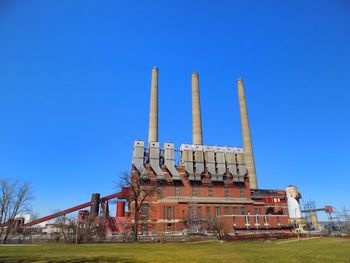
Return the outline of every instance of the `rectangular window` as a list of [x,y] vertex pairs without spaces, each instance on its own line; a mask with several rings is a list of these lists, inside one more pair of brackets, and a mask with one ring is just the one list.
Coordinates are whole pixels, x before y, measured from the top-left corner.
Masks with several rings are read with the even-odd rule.
[[258,208],[254,208],[254,214],[257,215],[259,214]]
[[197,207],[197,219],[200,220],[202,219],[202,208],[201,207]]
[[206,219],[209,220],[210,220],[210,207],[206,207]]
[[250,226],[250,217],[249,216],[245,216],[245,222],[248,226],[248,223]]
[[172,207],[166,207],[166,219],[169,220],[173,220],[174,218],[174,208]]
[[240,214],[243,215],[245,214],[245,210],[243,206],[240,211]]
[[197,187],[196,183],[193,183],[192,186],[192,196],[196,197],[197,195]]
[[189,207],[188,214],[189,218],[192,219],[193,217],[193,207]]
[[241,185],[240,188],[240,197],[244,197],[245,195],[245,187]]
[[141,209],[141,220],[144,221],[148,220],[148,211],[149,209],[148,204],[144,203],[143,202]]
[[148,232],[148,224],[144,223],[142,223],[141,226],[141,232],[144,232],[142,233],[147,232]]
[[225,186],[224,191],[224,195],[225,197],[229,197],[229,190],[228,186]]
[[160,186],[157,190],[158,198],[161,199],[163,198],[163,188],[161,187]]
[[220,216],[220,207],[215,207],[215,215],[216,217]]
[[181,196],[181,185],[177,184],[175,184],[175,196]]
[[212,197],[213,193],[213,188],[212,190],[213,186],[212,183],[209,183],[208,186],[208,196],[211,197]]
[[237,208],[235,206],[233,209],[233,214],[236,215],[237,215]]
[[225,207],[225,210],[224,211],[225,215],[229,215],[229,207]]

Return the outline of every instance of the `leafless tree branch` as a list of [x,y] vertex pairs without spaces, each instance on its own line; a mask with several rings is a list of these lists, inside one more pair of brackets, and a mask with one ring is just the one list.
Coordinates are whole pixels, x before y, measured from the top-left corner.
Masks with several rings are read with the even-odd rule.
[[153,181],[147,178],[143,177],[136,173],[132,175],[129,172],[125,171],[121,173],[120,180],[120,187],[127,187],[130,189],[129,204],[133,203],[134,207],[134,222],[133,226],[134,240],[137,241],[138,235],[139,220],[141,216],[143,204],[147,202],[151,197],[159,191],[162,182],[157,180]]
[[21,213],[25,212],[29,212],[29,203],[32,198],[31,190],[30,186],[27,182],[21,183],[18,180],[12,181],[8,179],[0,178],[0,238],[3,238],[3,242],[6,243],[8,237],[12,229],[15,224],[15,220],[17,216]]

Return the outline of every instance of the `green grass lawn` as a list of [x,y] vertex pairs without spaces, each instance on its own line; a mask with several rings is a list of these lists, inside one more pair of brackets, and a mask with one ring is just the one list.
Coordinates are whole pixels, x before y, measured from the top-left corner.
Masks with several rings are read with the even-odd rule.
[[143,243],[129,244],[83,244],[79,245],[65,244],[56,244],[11,246],[5,245],[0,247],[0,262],[208,262],[212,263],[227,262],[326,262],[331,263],[346,262],[350,262],[350,239],[332,238],[316,238],[318,239],[277,241],[269,242],[258,241],[252,242],[225,242],[213,241],[193,243],[141,244]]

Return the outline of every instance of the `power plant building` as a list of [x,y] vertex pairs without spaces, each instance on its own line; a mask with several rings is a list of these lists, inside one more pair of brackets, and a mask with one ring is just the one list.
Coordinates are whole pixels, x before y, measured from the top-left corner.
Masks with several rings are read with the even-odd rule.
[[[292,224],[296,225],[300,222],[301,214],[299,202],[300,196],[296,187],[290,186],[283,190],[273,190],[259,189],[254,160],[254,155],[250,131],[247,106],[243,83],[242,79],[238,79],[237,84],[243,141],[243,147],[232,147],[212,145],[207,145],[203,142],[199,78],[197,73],[192,73],[192,144],[183,144],[178,148],[171,142],[160,143],[158,137],[158,70],[155,66],[152,70],[148,142],[138,140],[134,142],[133,149],[131,173],[131,184],[127,187],[123,187],[120,192],[103,197],[98,194],[93,194],[90,201],[32,221],[25,224],[21,223],[23,227],[30,227],[55,218],[74,212],[79,211],[78,222],[81,227],[88,225],[92,222],[105,225],[110,234],[130,233],[130,226],[135,225],[135,203],[131,197],[133,190],[131,186],[142,181],[141,185],[144,189],[155,184],[158,188],[150,196],[142,195],[142,190],[137,200],[144,199],[141,208],[138,201],[138,231],[148,234],[159,232],[173,232],[201,233],[212,230],[220,230],[231,233],[290,231]],[[109,209],[109,202],[117,198],[116,216],[110,216]],[[130,210],[125,214],[126,200]],[[180,153],[180,160],[175,160],[176,153]],[[90,211],[84,209],[89,207]]]
[[[157,192],[144,203],[141,210],[139,231],[148,233],[160,231],[199,231],[208,230],[219,227],[228,232],[243,231],[277,231],[290,230],[287,199],[285,190],[269,190],[259,189],[254,162],[254,155],[250,131],[247,107],[243,83],[242,79],[238,79],[237,85],[241,120],[243,143],[244,147],[234,147],[207,145],[203,142],[201,110],[199,86],[199,77],[197,73],[192,73],[192,130],[193,140],[192,144],[182,144],[179,148],[180,156],[179,165],[175,161],[175,144],[168,142],[160,143],[158,139],[158,70],[155,66],[152,70],[148,141],[134,141],[131,176],[135,178],[143,177],[148,183],[160,182]],[[134,204],[130,202],[131,218],[134,212]]]

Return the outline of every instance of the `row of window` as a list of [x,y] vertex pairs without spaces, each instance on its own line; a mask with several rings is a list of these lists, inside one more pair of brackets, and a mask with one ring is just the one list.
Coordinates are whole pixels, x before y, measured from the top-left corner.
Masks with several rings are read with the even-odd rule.
[[[246,225],[250,225],[250,223],[251,217],[247,216],[245,216],[245,223]],[[260,216],[256,215],[254,217],[254,224],[258,225],[259,223],[260,225],[259,221],[259,217]],[[269,224],[268,219],[269,218],[266,214],[264,217],[264,224],[267,225]],[[277,223],[280,223],[280,219],[281,218],[277,217]],[[237,218],[233,217],[233,223],[235,224],[236,219]]]
[[[141,226],[141,232],[148,232],[148,224],[146,223],[142,223]],[[251,217],[249,216],[245,216],[245,224],[248,228],[250,226],[251,222]],[[256,225],[260,225],[259,218],[258,214],[257,216],[256,214],[254,217],[254,224]],[[173,215],[173,211],[167,209],[167,217],[168,220],[171,220],[171,216]],[[266,214],[264,217],[264,226],[269,225],[269,218]],[[233,219],[234,229],[236,226],[236,219],[234,216]],[[280,225],[280,218],[278,217],[276,217],[278,225],[279,223]],[[167,224],[168,228],[170,225],[171,227],[175,225],[173,224]],[[169,215],[169,219],[168,217]]]
[[[224,215],[245,215],[245,208],[243,207],[224,207]],[[188,214],[189,218],[191,218],[195,216],[197,219],[202,219],[202,207],[189,207],[188,210]],[[169,207],[165,207],[165,219],[170,220],[176,219],[175,218],[175,207],[171,206],[167,206]],[[222,207],[214,207],[214,213],[215,217],[222,215]],[[206,217],[208,220],[211,216],[211,207],[206,207],[205,209],[206,213]],[[254,214],[257,215],[262,214],[262,212],[260,208],[255,208],[254,210]],[[250,210],[248,210],[247,215],[251,214]],[[196,214],[193,213],[196,212]]]
[[[196,197],[197,195],[198,197],[198,187],[196,184],[192,184],[191,188],[192,192],[192,196]],[[178,196],[182,196],[181,189],[182,187],[178,185],[175,185],[175,195]],[[208,186],[208,196],[211,197],[213,196],[213,187],[210,183]],[[245,186],[243,185],[241,185],[239,189],[240,189],[240,197],[244,197],[245,195]],[[227,188],[226,186],[224,189],[224,197],[230,197],[229,190],[228,186]]]
[[[146,223],[142,223],[141,226],[141,232],[148,232],[148,224]],[[168,211],[169,206],[166,210],[167,212],[167,219],[170,220],[172,219],[173,211],[172,212],[170,208]],[[252,219],[248,216],[245,216],[245,223],[247,227],[250,226],[251,220]],[[258,214],[257,216],[256,214],[254,217],[254,224],[256,225],[260,225],[259,218]],[[269,218],[266,214],[264,217],[264,225],[269,225]],[[236,224],[236,219],[237,218],[233,217],[233,222],[235,228]],[[277,218],[277,222],[279,225],[280,221],[280,219],[278,216]],[[173,226],[173,224],[168,224],[168,226]],[[197,212],[197,216],[198,214],[198,213],[199,209]],[[200,211],[199,213],[201,213]],[[169,215],[169,219],[168,217]]]
[[[244,207],[214,207],[214,216],[217,217],[221,215],[262,215],[263,213],[262,209],[260,208],[255,208],[251,213],[251,210],[246,211]],[[191,205],[188,209],[188,214],[189,218],[191,218],[195,217],[198,219],[202,219],[202,208],[201,206],[195,207],[191,207]],[[175,207],[173,206],[168,206],[164,207],[164,218],[168,220],[172,220],[175,219]],[[144,203],[141,208],[141,215],[140,219],[143,221],[147,221],[149,216],[149,205],[146,203]],[[205,215],[206,219],[210,219],[211,217],[211,211],[212,207],[205,207]]]

